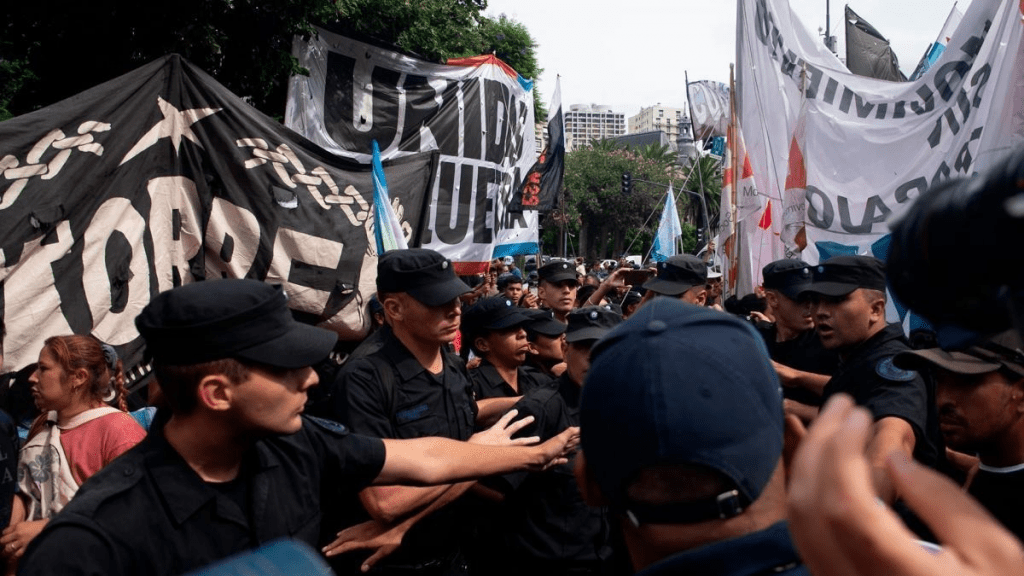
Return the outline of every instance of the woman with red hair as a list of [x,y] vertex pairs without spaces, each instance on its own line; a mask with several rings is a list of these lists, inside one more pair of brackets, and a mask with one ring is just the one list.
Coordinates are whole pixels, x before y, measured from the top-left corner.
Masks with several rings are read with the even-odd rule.
[[143,439],[145,432],[126,411],[123,366],[112,347],[91,336],[71,335],[48,338],[40,352],[38,366],[30,378],[32,394],[36,405],[42,412],[30,429],[28,440],[21,450],[18,468],[19,492],[14,499],[11,523],[0,538],[3,554],[11,561],[20,557],[29,541],[39,533],[50,518],[65,506],[85,480]]

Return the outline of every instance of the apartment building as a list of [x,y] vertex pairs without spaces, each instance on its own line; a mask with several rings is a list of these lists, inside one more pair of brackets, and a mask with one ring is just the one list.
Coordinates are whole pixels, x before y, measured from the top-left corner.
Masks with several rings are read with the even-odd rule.
[[616,113],[608,106],[593,104],[573,104],[565,114],[565,134],[567,151],[572,151],[587,145],[592,139],[604,139],[624,135],[626,131],[625,115],[621,113]]

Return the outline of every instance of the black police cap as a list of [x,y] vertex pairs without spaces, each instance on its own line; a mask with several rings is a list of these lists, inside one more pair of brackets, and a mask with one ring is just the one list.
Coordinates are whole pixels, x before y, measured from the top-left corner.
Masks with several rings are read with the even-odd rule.
[[657,264],[657,276],[647,281],[642,287],[646,290],[650,290],[662,295],[677,296],[696,286],[704,286],[707,281],[707,266],[704,261],[692,255],[685,254],[673,256],[664,261]]
[[566,331],[566,342],[574,342],[599,339],[618,325],[623,321],[621,313],[614,310],[611,306],[592,306],[576,309],[568,314],[568,327]]
[[804,294],[817,294],[836,297],[848,295],[859,288],[870,289],[882,291],[886,291],[886,278],[882,261],[871,256],[851,255],[844,255],[831,258],[821,263],[812,270],[812,284],[801,293]]
[[253,280],[237,279],[225,279],[198,282],[169,290],[155,296],[134,321],[146,344],[147,353],[158,362],[170,365],[189,365],[229,358],[240,359],[286,369],[306,367],[323,360],[332,350],[337,338],[336,333],[295,321],[286,304],[287,299],[283,287]]
[[378,259],[376,284],[378,292],[391,293],[405,292],[421,303],[427,306],[440,306],[448,303],[462,295],[473,290],[457,277],[451,262],[439,253],[430,249],[414,248],[388,251]]
[[576,267],[568,261],[555,261],[547,264],[539,269],[538,274],[540,280],[549,282],[555,284],[567,280],[577,281]]
[[763,268],[762,272],[764,288],[778,291],[791,299],[796,300],[802,292],[810,287],[813,275],[811,265],[799,259],[782,259],[770,263]]

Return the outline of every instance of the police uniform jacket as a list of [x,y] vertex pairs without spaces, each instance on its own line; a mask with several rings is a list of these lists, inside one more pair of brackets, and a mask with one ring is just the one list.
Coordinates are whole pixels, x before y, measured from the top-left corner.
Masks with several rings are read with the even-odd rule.
[[517,368],[518,374],[518,392],[514,389],[503,379],[494,365],[484,358],[478,367],[469,370],[476,399],[512,397],[524,395],[531,390],[547,384],[552,380],[538,371],[530,370],[523,366]]
[[[501,553],[493,559],[500,565],[490,568],[493,573],[521,573],[525,570],[543,570],[571,569],[575,567],[596,569],[610,561],[612,554],[610,527],[605,509],[589,507],[583,500],[573,474],[574,461],[541,472],[504,475],[506,497],[495,525],[500,527],[498,547]],[[528,391],[515,406],[521,416],[533,415],[536,421],[519,433],[525,436],[540,436],[544,441],[569,427],[579,425],[579,408],[580,388],[564,374],[549,385]]]
[[[474,432],[476,409],[470,378],[460,357],[441,349],[444,357],[442,373],[435,375],[426,370],[393,333],[385,334],[381,350],[369,356],[352,360],[343,367],[340,385],[344,402],[338,405],[338,419],[357,433],[376,437],[404,439],[434,436],[466,441]],[[414,567],[431,564],[450,557],[457,551],[466,528],[466,513],[457,501],[421,520],[405,535],[401,548],[381,563],[389,565]]]
[[845,360],[841,360],[838,368],[824,388],[822,402],[826,401],[833,395],[841,392],[852,396],[857,404],[870,410],[875,421],[891,416],[903,419],[912,426],[916,438],[914,454],[915,459],[934,468],[938,463],[943,444],[939,433],[933,382],[919,373],[900,369],[894,366],[893,357],[897,354],[910,349],[899,324],[890,324],[853,350]]
[[[773,323],[758,323],[756,327],[766,343],[771,359],[784,365],[801,371],[831,376],[838,365],[838,352],[824,348],[816,332],[812,329],[802,332],[793,339],[781,342],[777,341],[777,326]],[[784,397],[812,406],[819,406],[822,398],[807,388],[787,386],[783,388]]]
[[245,456],[237,481],[221,484],[204,482],[157,430],[152,431],[143,441],[86,481],[66,508],[30,543],[18,573],[28,575],[178,575],[279,538],[293,538],[317,547],[321,520],[321,486],[343,486],[354,492],[370,484],[381,472],[386,454],[382,440],[348,433],[345,428],[304,418],[301,430],[294,434],[260,440]]

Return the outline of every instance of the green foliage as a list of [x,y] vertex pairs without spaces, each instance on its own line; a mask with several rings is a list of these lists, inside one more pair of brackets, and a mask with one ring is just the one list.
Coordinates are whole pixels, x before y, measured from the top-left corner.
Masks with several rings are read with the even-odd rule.
[[[477,53],[482,54],[492,53],[513,68],[523,77],[536,80],[544,72],[537,63],[536,52],[537,44],[533,39],[525,25],[502,14],[496,19],[482,17],[480,24],[482,39],[482,45]],[[535,107],[535,117],[537,121],[546,121],[547,111],[542,101],[540,93],[535,83],[533,91]]]
[[[674,155],[664,156],[658,146],[646,151],[655,153],[647,158],[641,153],[616,148],[612,141],[593,141],[590,146],[567,154],[564,183],[565,199],[563,212],[549,217],[544,225],[546,232],[559,226],[560,220],[564,220],[568,231],[578,239],[580,252],[589,258],[619,257],[626,249],[633,253],[645,253],[651,244],[658,223],[656,211],[660,211],[667,185],[672,181],[679,185],[679,178],[673,169]],[[633,191],[628,194],[623,194],[621,185],[623,172],[631,172],[633,179]],[[686,205],[686,199],[681,197],[677,205]]]
[[[708,156],[701,156],[695,161],[691,160],[684,170],[688,180],[687,190],[698,192],[703,188],[710,220],[714,222],[719,214],[720,210],[723,170],[722,163],[714,157]],[[696,210],[691,213],[696,219]]]
[[[537,78],[542,71],[536,62],[535,44],[524,25],[504,17],[493,19],[482,16],[486,0],[179,0],[175,2],[131,2],[119,0],[25,2],[16,0],[0,4],[0,119],[41,108],[120,75],[167,54],[178,52],[268,115],[282,117],[289,75],[304,72],[291,55],[293,36],[309,37],[317,23],[326,22],[434,61],[493,52],[527,78]],[[545,117],[541,106],[536,113],[539,120]]]
[[290,54],[293,34],[309,35],[313,22],[333,19],[337,12],[331,0],[181,0],[174,2],[129,2],[122,0],[99,0],[92,2],[58,0],[47,2],[5,2],[0,5],[0,61],[22,63],[22,70],[0,69],[0,85],[6,86],[20,76],[24,82],[9,99],[9,112],[19,114],[48,105],[170,53],[180,53],[266,113],[281,114],[288,76],[300,69]]

